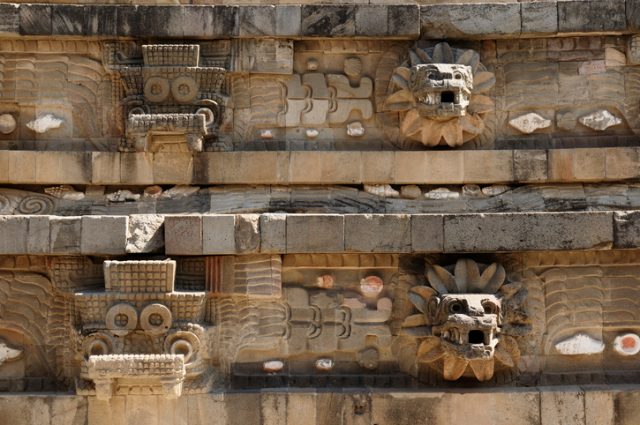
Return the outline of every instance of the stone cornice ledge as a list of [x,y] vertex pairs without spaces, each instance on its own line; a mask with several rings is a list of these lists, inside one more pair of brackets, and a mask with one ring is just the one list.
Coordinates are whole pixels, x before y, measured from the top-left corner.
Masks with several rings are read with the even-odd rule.
[[452,214],[262,214],[89,216],[75,217],[45,216],[0,216],[0,254],[68,255],[72,254],[112,256],[151,252],[169,255],[207,255],[311,253],[428,253],[451,252],[506,252],[552,250],[602,250],[640,248],[640,211],[607,211],[609,212]]
[[281,185],[308,184],[413,184],[436,185],[452,184],[609,182],[636,179],[640,178],[640,148],[583,148],[577,149],[532,150],[420,151],[254,151],[192,153],[154,153],[19,151],[0,151],[0,184],[53,185],[57,184],[108,185],[189,184],[194,185],[240,184]]
[[428,38],[439,39],[474,39],[527,37],[544,35],[600,33],[616,34],[637,32],[640,27],[640,2],[636,0],[570,0],[503,3],[495,2],[415,5],[417,4],[375,4],[326,5],[312,4],[298,5],[284,4],[264,6],[242,5],[197,5],[151,6],[69,4],[0,4],[0,36],[72,36],[168,38],[198,38],[273,37],[303,38],[310,37],[366,37],[408,39]]

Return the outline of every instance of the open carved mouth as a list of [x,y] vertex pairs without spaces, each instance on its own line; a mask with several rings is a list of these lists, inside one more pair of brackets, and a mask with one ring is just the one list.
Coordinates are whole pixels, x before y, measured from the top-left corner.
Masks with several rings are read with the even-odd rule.
[[489,345],[491,341],[491,330],[475,329],[470,330],[455,328],[457,327],[451,327],[444,331],[443,330],[442,338],[451,343],[459,345],[468,344],[482,344]]

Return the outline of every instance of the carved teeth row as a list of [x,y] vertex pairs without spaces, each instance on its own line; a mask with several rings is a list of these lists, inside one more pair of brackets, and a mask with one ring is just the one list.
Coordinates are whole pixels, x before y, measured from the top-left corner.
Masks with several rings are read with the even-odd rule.
[[463,344],[461,332],[456,328],[449,328],[448,330],[444,331],[443,336],[443,338],[457,344]]

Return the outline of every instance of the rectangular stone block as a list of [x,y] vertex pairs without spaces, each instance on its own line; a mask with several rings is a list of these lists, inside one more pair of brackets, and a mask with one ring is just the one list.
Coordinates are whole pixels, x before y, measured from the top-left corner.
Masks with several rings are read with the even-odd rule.
[[355,36],[356,32],[355,18],[356,6],[352,5],[329,6],[323,5],[303,5],[301,13],[301,36],[307,36],[342,37]]
[[444,215],[444,252],[479,252],[554,249],[562,250],[581,249],[611,249],[613,242],[613,212],[564,212],[562,213],[515,213],[459,215]]
[[516,182],[543,182],[547,180],[547,150],[514,150],[513,153],[514,178]]
[[605,172],[607,180],[616,180],[637,178],[640,174],[640,149],[636,148],[606,148]]
[[521,3],[522,12],[522,34],[533,34],[537,35],[558,33],[558,13],[556,1],[534,1],[532,2],[525,2]]
[[82,184],[90,180],[91,176],[91,153],[77,152],[37,152],[35,157],[36,161],[36,181],[40,184]]
[[268,6],[244,6],[239,9],[239,36],[242,37],[274,35],[276,30],[276,7],[272,5]]
[[513,151],[508,150],[504,151],[463,151],[464,171],[464,183],[493,183],[510,182],[514,180],[513,161]]
[[261,238],[260,251],[263,253],[282,253],[286,252],[286,214],[262,214],[260,217],[260,234]]
[[360,156],[361,160],[360,180],[362,183],[375,184],[387,184],[395,182],[395,175],[394,152],[361,152]]
[[29,183],[36,183],[36,156],[37,152],[33,151],[8,151],[8,158],[9,182],[22,184]]
[[444,232],[443,215],[415,214],[411,216],[411,252],[443,252]]
[[99,185],[119,184],[121,175],[121,161],[120,154],[115,152],[91,152],[91,170],[92,174],[91,179],[91,183]]
[[418,5],[388,5],[388,14],[387,35],[394,37],[405,37],[409,38],[418,37],[420,34],[420,10]]
[[193,175],[193,156],[189,153],[176,152],[174,153],[157,153],[153,154],[153,180],[155,184],[191,184]]
[[22,4],[20,7],[20,35],[52,35],[52,6],[39,4]]
[[636,248],[640,247],[640,211],[635,211],[623,212],[619,211],[614,213],[614,248]]
[[558,388],[546,388],[541,393],[541,401],[540,405],[541,417],[541,425],[585,425],[585,414],[584,393],[580,387],[560,387]]
[[429,151],[425,153],[425,175],[423,183],[434,184],[459,184],[463,182],[465,177],[465,151]]
[[559,32],[590,32],[623,31],[626,29],[626,21],[625,0],[610,0],[606,1],[592,0],[576,0],[572,1],[558,1],[558,27]]
[[51,216],[49,221],[50,239],[50,252],[56,254],[77,254],[81,253],[81,239],[82,221],[80,217],[57,217]]
[[385,5],[357,5],[356,8],[355,15],[356,35],[368,37],[373,36],[384,36],[388,34],[388,7]]
[[128,217],[124,216],[82,216],[81,254],[110,255],[120,255],[126,253],[128,222]]
[[340,215],[335,215],[289,214],[286,220],[286,249],[288,253],[318,253],[343,252],[345,247],[344,240],[344,216]]
[[182,7],[182,32],[184,37],[198,37],[202,38],[211,36],[216,30],[213,26],[214,8],[213,6],[205,5],[202,6],[190,5]]
[[261,239],[260,224],[260,214],[239,214],[235,216],[235,226],[234,230],[235,236],[235,251],[242,254],[251,253],[256,253],[260,252]]
[[109,5],[98,5],[94,6],[85,6],[85,14],[84,31],[86,36],[115,36],[117,33],[117,13],[119,6]]
[[300,34],[301,26],[301,5],[277,5],[276,7],[275,26],[276,30],[275,34],[279,36],[296,36]]
[[203,247],[203,254],[207,255],[222,254],[232,254],[236,253],[235,221],[235,216],[231,214],[226,214],[222,215],[202,215]]
[[221,161],[215,160],[218,165],[223,168],[222,182],[228,184],[274,184],[286,182],[288,174],[289,158],[289,152],[269,152],[248,151],[240,152],[218,153]]
[[394,159],[395,183],[406,184],[424,184],[427,179],[427,174],[426,170],[427,164],[426,160],[427,156],[427,152],[395,152]]
[[213,13],[212,26],[213,30],[212,37],[220,37],[225,38],[238,36],[239,32],[239,24],[238,20],[239,11],[237,6],[217,5],[213,7]]
[[605,151],[602,149],[573,149],[573,175],[576,180],[583,181],[602,181],[605,177]]
[[20,21],[19,4],[0,4],[0,34],[7,35],[18,35],[20,31]]
[[362,252],[411,252],[411,223],[409,215],[375,214],[356,214],[354,215],[345,215],[344,219],[345,245],[345,251]]
[[10,172],[9,168],[10,160],[10,151],[0,151],[0,183],[6,183],[10,181]]
[[120,180],[122,184],[131,184],[146,185],[153,184],[153,154],[140,152],[141,153],[124,153],[120,154]]
[[519,36],[521,29],[520,3],[471,3],[467,4],[441,4],[423,5],[420,9],[421,26],[422,32],[420,37],[428,39],[438,39],[479,37],[483,38],[498,37]]
[[28,216],[28,223],[27,246],[27,252],[31,254],[45,254],[49,253],[50,247],[50,233],[49,216]]
[[54,5],[52,8],[52,35],[84,35],[85,31],[86,11],[84,6],[80,5]]
[[165,216],[164,229],[165,251],[166,255],[202,255],[203,251],[203,237],[202,216],[198,215],[191,216],[187,215],[183,216]]
[[0,254],[23,254],[28,253],[27,248],[27,236],[28,232],[29,218],[25,216],[0,216],[0,239]]

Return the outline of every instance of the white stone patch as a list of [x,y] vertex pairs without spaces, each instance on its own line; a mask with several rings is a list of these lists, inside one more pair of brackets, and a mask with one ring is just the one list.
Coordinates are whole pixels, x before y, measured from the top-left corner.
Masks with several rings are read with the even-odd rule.
[[117,202],[136,201],[140,199],[141,195],[134,193],[128,190],[119,190],[110,194],[106,195],[106,199],[111,202]]
[[365,134],[365,130],[361,123],[359,122],[354,122],[347,125],[347,134],[352,137],[361,137]]
[[561,354],[566,355],[582,355],[597,354],[603,352],[604,348],[604,343],[601,341],[593,338],[586,334],[580,333],[560,342],[555,345],[556,350]]
[[159,197],[163,199],[175,199],[190,196],[196,193],[200,190],[200,186],[177,185],[163,192]]
[[0,365],[6,362],[9,362],[20,358],[23,354],[23,350],[13,348],[6,344],[5,340],[0,339]]
[[510,187],[506,185],[491,185],[493,186],[489,186],[482,188],[482,192],[484,195],[491,196],[496,196],[504,193],[512,189]]
[[440,200],[453,199],[457,199],[461,196],[459,192],[453,191],[447,188],[438,188],[427,192],[424,196],[428,199]]
[[550,127],[551,123],[551,120],[545,118],[535,113],[527,113],[529,114],[522,115],[509,121],[509,125],[514,128],[525,134],[531,134],[537,130]]
[[307,128],[306,133],[307,138],[312,139],[313,139],[317,138],[319,134],[318,130],[314,129],[308,129]]
[[607,110],[600,110],[584,116],[579,118],[579,122],[585,126],[598,131],[603,131],[610,127],[620,124],[622,121],[621,119],[613,115]]
[[640,338],[637,334],[630,333],[620,335],[615,338],[613,345],[614,350],[619,354],[626,356],[630,356],[638,354],[640,351]]
[[274,373],[282,371],[284,367],[284,363],[282,361],[278,360],[272,360],[268,361],[263,362],[263,371],[267,372],[268,373]]
[[329,371],[333,368],[334,364],[334,362],[332,359],[324,358],[316,361],[315,364],[316,369],[320,371]]
[[1,114],[0,117],[0,133],[4,134],[8,134],[12,133],[15,129],[17,124],[15,118],[10,114]]
[[49,195],[60,199],[73,200],[81,200],[85,198],[85,194],[82,192],[76,191],[72,186],[68,185],[62,185],[60,186],[45,188],[44,192]]
[[400,193],[389,185],[388,184],[384,185],[369,185],[365,184],[364,187],[365,192],[378,196],[396,198],[400,196]]
[[51,114],[45,114],[47,115],[42,115],[26,124],[28,128],[36,132],[41,134],[53,129],[61,127],[65,120],[58,118]]

